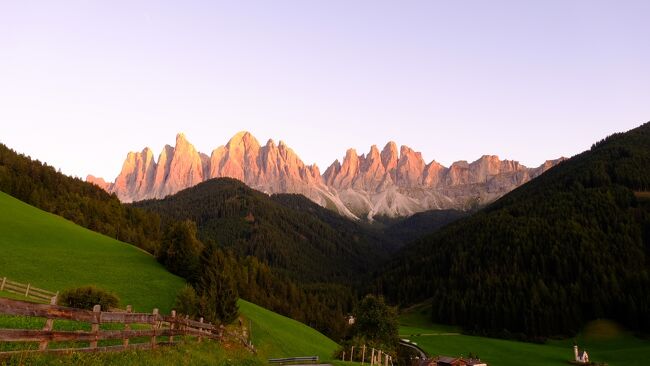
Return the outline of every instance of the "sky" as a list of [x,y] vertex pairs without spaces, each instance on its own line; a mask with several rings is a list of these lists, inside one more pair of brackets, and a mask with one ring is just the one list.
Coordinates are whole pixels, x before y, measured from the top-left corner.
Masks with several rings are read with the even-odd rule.
[[308,164],[317,163],[322,171],[351,147],[364,154],[373,143],[381,148],[390,140],[421,151],[425,160],[449,164],[457,160],[473,160],[490,153],[535,167],[548,159],[577,154],[609,134],[630,129],[650,120],[650,1],[550,0],[533,1],[470,0],[444,1],[318,0],[204,1],[64,1],[0,0],[0,142],[56,167],[66,174],[82,177],[91,174],[114,180],[127,153],[150,146],[157,155],[165,144],[174,144],[176,134],[183,131],[198,150],[208,154],[240,130],[248,130],[264,144],[269,138],[285,141]]

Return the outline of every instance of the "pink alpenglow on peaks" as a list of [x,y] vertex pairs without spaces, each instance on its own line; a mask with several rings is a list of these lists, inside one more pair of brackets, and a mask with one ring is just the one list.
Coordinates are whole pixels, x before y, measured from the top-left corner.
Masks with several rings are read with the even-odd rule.
[[396,143],[390,142],[380,151],[374,144],[368,153],[360,155],[352,148],[347,151],[342,163],[336,160],[321,174],[317,165],[306,165],[293,150],[282,141],[277,144],[270,139],[263,147],[251,133],[245,131],[236,134],[223,146],[219,146],[208,155],[198,152],[182,133],[177,134],[175,147],[166,145],[155,162],[153,152],[148,148],[127,154],[122,170],[113,184],[90,175],[86,179],[111,193],[116,193],[120,200],[127,202],[164,197],[212,178],[227,177],[238,179],[253,188],[268,193],[293,193],[302,194],[317,203],[352,218],[365,218],[371,220],[378,215],[393,217],[404,216],[431,209],[466,209],[469,202],[489,203],[554,166],[562,159],[548,161],[540,167],[528,168],[515,161],[501,160],[496,156],[486,155],[471,163],[464,161],[455,162],[448,168],[434,161],[427,164],[420,153],[405,145],[398,150]]

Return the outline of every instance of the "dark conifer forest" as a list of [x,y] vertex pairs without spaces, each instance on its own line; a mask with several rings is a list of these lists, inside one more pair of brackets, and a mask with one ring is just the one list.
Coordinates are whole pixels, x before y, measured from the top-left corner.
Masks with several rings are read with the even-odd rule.
[[458,221],[408,246],[376,276],[375,290],[384,294],[393,302],[406,305],[433,298],[433,321],[460,325],[472,332],[508,336],[518,335],[528,338],[575,334],[587,321],[599,318],[615,319],[631,329],[647,332],[650,327],[650,203],[646,198],[650,185],[650,123],[626,133],[616,134],[593,145],[591,149],[561,164],[470,217]]

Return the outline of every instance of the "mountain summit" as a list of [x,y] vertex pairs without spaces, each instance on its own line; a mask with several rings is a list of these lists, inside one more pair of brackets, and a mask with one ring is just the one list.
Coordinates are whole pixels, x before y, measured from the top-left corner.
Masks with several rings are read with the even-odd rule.
[[271,139],[263,147],[252,134],[243,130],[231,138],[226,145],[217,147],[209,156],[197,151],[181,132],[177,135],[175,147],[166,145],[156,161],[150,148],[128,153],[119,175],[113,184],[89,175],[87,180],[118,196],[124,202],[164,197],[212,178],[227,177],[238,179],[253,188],[269,194],[280,193],[296,193],[304,195],[320,205],[334,210],[347,217],[372,219],[376,216],[409,216],[418,212],[434,209],[466,209],[475,204],[491,202],[557,164],[561,159],[549,161],[537,168],[528,168],[516,162],[486,155],[471,163],[464,161],[455,162],[448,168],[434,161],[427,164],[420,153],[407,146],[398,149],[396,142],[390,142],[380,151],[374,144],[368,153],[360,155],[352,148],[347,151],[342,163],[337,160],[322,174],[316,165],[306,165],[291,148],[281,141],[277,144]]

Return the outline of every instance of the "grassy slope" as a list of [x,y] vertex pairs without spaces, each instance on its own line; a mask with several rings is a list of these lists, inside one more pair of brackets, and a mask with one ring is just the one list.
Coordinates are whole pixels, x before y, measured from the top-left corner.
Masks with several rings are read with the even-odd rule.
[[74,286],[93,284],[111,290],[118,294],[123,305],[132,304],[136,311],[150,311],[157,306],[163,313],[171,310],[177,290],[183,285],[184,281],[166,271],[153,257],[133,246],[83,228],[58,216],[47,213],[24,203],[0,191],[0,275],[24,283],[30,282],[35,286],[53,291],[57,291]]
[[[464,335],[458,334],[460,329],[453,327],[433,324],[428,320],[427,311],[427,306],[416,306],[400,316],[400,337],[408,339],[416,343],[431,355],[447,355],[451,356],[466,355],[470,352],[476,354],[493,366],[513,366],[518,365],[541,366],[566,365],[573,354],[572,348],[574,343],[574,339],[562,340],[553,340],[543,344],[536,344]],[[647,363],[645,359],[650,353],[650,341],[639,339],[624,333],[610,332],[609,337],[598,337],[591,332],[580,334],[576,339],[581,348],[585,347],[589,353],[592,361],[599,362],[605,362],[610,366],[626,366],[643,365]]]
[[338,347],[335,342],[313,329],[301,323],[242,300],[239,303],[241,313],[252,322],[252,339],[262,356],[271,358],[278,357],[319,356],[321,361],[330,360]]
[[[164,312],[170,311],[176,292],[185,283],[182,279],[169,273],[150,256],[135,247],[85,229],[55,215],[47,213],[0,192],[0,276],[6,276],[16,281],[29,282],[38,287],[55,291],[78,285],[93,284],[112,290],[120,296],[123,304],[133,304],[136,310],[149,311],[157,306]],[[332,340],[305,325],[245,301],[239,301],[242,315],[253,322],[253,337],[263,356],[271,357],[317,355],[323,360],[330,359],[337,346]],[[31,328],[34,324],[21,324],[21,318],[2,318],[1,324],[12,327]],[[21,299],[22,296],[1,292],[0,296]],[[65,322],[58,322],[57,328],[65,328]],[[97,364],[109,360],[99,357]],[[120,362],[117,357],[111,361]]]

